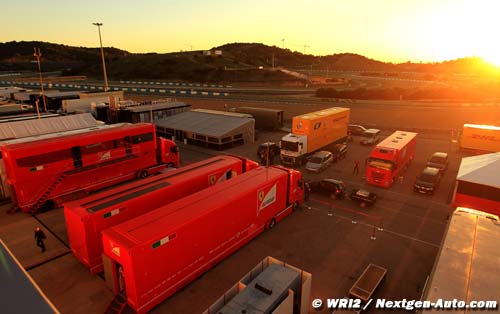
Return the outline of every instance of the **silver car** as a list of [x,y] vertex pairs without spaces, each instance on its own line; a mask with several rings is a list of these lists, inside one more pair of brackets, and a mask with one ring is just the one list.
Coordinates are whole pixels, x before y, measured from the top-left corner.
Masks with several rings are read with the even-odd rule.
[[333,160],[333,155],[331,152],[327,151],[319,151],[312,155],[312,156],[308,161],[306,164],[305,169],[312,172],[317,173],[321,172],[322,171],[330,165],[332,164]]
[[377,144],[380,140],[380,135],[381,131],[378,129],[367,129],[362,135],[360,142],[360,144],[365,145],[370,145]]

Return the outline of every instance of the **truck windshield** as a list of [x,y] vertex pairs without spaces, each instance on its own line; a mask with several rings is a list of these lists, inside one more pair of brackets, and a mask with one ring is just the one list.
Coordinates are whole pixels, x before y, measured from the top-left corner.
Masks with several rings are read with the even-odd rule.
[[367,166],[373,167],[375,168],[387,170],[392,171],[394,167],[394,164],[391,162],[384,160],[374,158],[370,158],[367,162]]
[[362,137],[365,138],[373,138],[375,135],[375,133],[366,133],[366,132],[362,134]]
[[296,152],[298,152],[298,143],[296,142],[281,141],[281,149]]

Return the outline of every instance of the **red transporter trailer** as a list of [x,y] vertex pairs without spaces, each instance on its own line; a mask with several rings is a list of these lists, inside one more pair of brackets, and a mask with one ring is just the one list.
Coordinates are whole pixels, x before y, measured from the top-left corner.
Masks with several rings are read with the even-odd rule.
[[84,132],[67,132],[60,134],[29,138],[3,144],[0,149],[4,163],[7,180],[12,192],[12,199],[15,205],[25,211],[36,212],[42,206],[50,206],[71,199],[75,199],[85,193],[131,179],[135,176],[140,177],[146,177],[151,173],[158,172],[166,166],[177,166],[179,159],[178,149],[174,142],[161,138],[157,139],[154,124],[123,124],[115,126],[102,127]]
[[416,139],[417,133],[402,131],[396,131],[377,145],[373,150],[366,162],[366,182],[370,184],[385,187],[390,187],[406,168],[414,158],[416,147]]
[[102,243],[101,234],[103,230],[121,223],[179,199],[257,167],[259,163],[240,157],[222,155],[192,164],[166,173],[142,180],[128,183],[122,186],[97,193],[85,198],[64,204],[64,211],[70,246],[76,258],[90,269],[93,274],[103,271],[102,258]]
[[129,306],[139,313],[145,313],[229,255],[267,228],[271,229],[275,224],[301,205],[303,197],[303,182],[301,173],[295,170],[279,167],[259,167],[235,178],[196,193],[121,224],[103,231],[103,245],[106,263],[105,272],[106,280],[113,280],[115,291],[125,293]]

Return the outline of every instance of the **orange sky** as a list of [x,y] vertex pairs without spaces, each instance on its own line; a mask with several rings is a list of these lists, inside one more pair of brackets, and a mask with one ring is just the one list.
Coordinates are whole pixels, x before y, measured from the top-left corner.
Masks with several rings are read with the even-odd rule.
[[96,0],[80,1],[47,0],[43,1],[26,0],[3,6],[0,41],[39,40],[78,46],[98,46],[97,30],[91,23],[97,21],[104,23],[102,30],[104,45],[117,47],[133,52],[166,52],[195,49],[200,50],[232,42],[258,42],[282,47],[284,37],[284,48],[304,52],[304,45],[308,45],[305,52],[321,55],[345,52],[355,52],[377,60],[397,62],[414,61],[441,61],[467,56],[479,56],[500,65],[500,40],[498,40],[500,1],[490,0],[365,0],[268,1],[258,0],[249,1],[235,0],[205,1],[194,0],[174,1],[146,0],[142,1],[122,0],[100,1]]

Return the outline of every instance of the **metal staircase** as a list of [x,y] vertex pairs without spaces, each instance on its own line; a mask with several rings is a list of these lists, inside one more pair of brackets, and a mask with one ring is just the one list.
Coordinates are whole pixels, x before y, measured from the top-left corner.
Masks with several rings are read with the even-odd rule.
[[34,205],[32,205],[29,211],[33,214],[38,212],[38,211],[45,203],[50,197],[52,193],[57,187],[64,179],[66,176],[66,174],[61,174],[45,191],[41,196],[36,202]]

